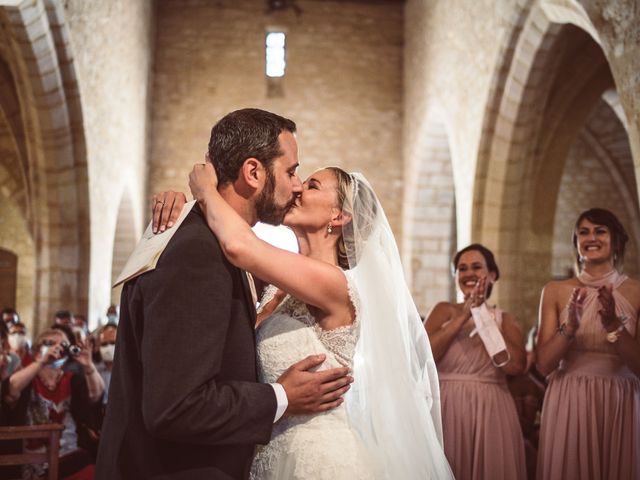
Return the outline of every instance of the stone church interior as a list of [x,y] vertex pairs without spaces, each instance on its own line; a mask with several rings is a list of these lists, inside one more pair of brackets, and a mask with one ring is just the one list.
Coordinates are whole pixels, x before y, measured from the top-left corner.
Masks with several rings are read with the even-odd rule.
[[398,244],[408,285],[423,319],[440,302],[461,300],[451,264],[456,251],[472,243],[481,243],[493,251],[501,269],[491,300],[515,316],[523,337],[538,323],[541,292],[547,282],[575,277],[574,225],[580,213],[595,206],[613,212],[629,234],[622,272],[636,280],[640,273],[640,2],[631,0],[0,0],[0,306],[15,310],[32,338],[51,325],[60,310],[85,318],[90,332],[116,318],[121,288],[111,288],[151,218],[152,194],[169,190],[189,193],[188,175],[194,163],[203,162],[211,127],[228,112],[250,106],[274,112],[296,121],[302,179],[323,166],[335,165],[365,174],[379,196]]

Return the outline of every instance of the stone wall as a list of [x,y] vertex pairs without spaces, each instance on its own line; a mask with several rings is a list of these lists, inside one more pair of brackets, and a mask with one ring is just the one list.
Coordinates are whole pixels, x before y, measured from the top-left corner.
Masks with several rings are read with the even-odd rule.
[[131,196],[130,204],[138,235],[142,233],[142,224],[147,204],[145,190],[147,147],[147,122],[150,85],[149,76],[153,53],[153,18],[152,2],[144,0],[114,0],[104,1],[66,0],[65,8],[75,60],[75,66],[79,82],[87,150],[90,200],[91,236],[91,251],[89,285],[89,321],[93,324],[103,317],[111,300],[112,259],[118,210],[124,195]]
[[[157,29],[149,186],[151,193],[167,189],[186,190],[187,175],[194,163],[202,161],[212,125],[227,112],[244,107],[258,107],[290,117],[298,124],[302,178],[321,166],[336,164],[351,170],[360,170],[369,178],[380,197],[394,230],[399,234],[402,190],[402,161],[401,154],[403,14],[402,2],[296,1],[300,13],[289,10],[267,14],[263,0],[182,1],[162,0],[157,3]],[[287,70],[281,82],[282,97],[269,97],[265,72],[265,32],[269,29],[283,29],[287,35]]]
[[23,216],[15,202],[5,196],[0,202],[0,246],[14,253],[18,257],[16,299],[15,305],[2,305],[0,308],[13,307],[19,312],[21,319],[30,329],[33,325],[34,303],[34,282],[35,258],[34,245]]
[[[408,0],[405,11],[404,154],[405,161],[404,244],[411,246],[416,193],[421,162],[432,161],[423,154],[424,140],[436,117],[444,124],[453,166],[459,247],[476,240],[484,243],[496,253],[502,274],[493,299],[527,324],[535,322],[540,289],[552,274],[553,220],[563,198],[580,195],[575,185],[560,185],[564,163],[590,109],[606,89],[615,88],[619,96],[622,114],[628,119],[626,133],[631,152],[638,152],[638,108],[640,85],[634,70],[640,41],[637,6],[631,1],[601,3],[595,0],[557,0],[480,2]],[[635,162],[629,162],[626,175],[632,184],[639,181],[629,171],[640,168],[640,157],[636,154]],[[627,196],[633,198],[626,210],[637,211],[638,201],[632,187]],[[611,191],[617,184],[598,177],[599,188]],[[592,159],[598,147],[588,145]],[[417,255],[407,250],[404,258]],[[631,214],[627,222],[635,224]]]
[[582,133],[571,150],[563,173],[554,225],[553,259],[552,270],[554,279],[566,277],[574,263],[574,250],[570,240],[576,218],[583,210],[596,207],[609,209],[619,218],[630,236],[625,255],[625,273],[636,278],[640,272],[640,264],[638,256],[639,229],[637,192],[635,188],[633,163],[626,131],[610,107],[603,100],[591,115]]

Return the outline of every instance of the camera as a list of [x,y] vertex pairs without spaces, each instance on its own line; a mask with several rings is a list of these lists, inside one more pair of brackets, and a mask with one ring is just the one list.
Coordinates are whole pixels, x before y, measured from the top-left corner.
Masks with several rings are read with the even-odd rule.
[[[64,343],[60,345],[62,346],[61,358],[70,357],[76,357],[80,355],[81,351],[81,347],[72,344]],[[46,355],[50,347],[50,346],[44,344],[41,348],[41,355],[44,356]]]
[[80,355],[81,351],[81,347],[78,346],[73,344],[66,344],[66,343],[62,345],[63,349],[62,357],[63,356],[72,357],[76,357]]

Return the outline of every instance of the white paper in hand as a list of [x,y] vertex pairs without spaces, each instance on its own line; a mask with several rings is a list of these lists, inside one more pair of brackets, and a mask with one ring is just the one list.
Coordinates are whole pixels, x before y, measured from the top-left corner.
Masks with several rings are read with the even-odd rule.
[[141,239],[131,255],[113,287],[154,269],[159,258],[169,242],[196,202],[194,200],[185,204],[180,215],[172,227],[159,234],[154,234],[152,230],[152,222],[150,222]]
[[[487,352],[496,367],[504,366],[510,360],[510,356],[503,337],[493,316],[484,303],[479,307],[475,307],[471,309],[472,317],[476,326],[477,333],[479,334]],[[496,361],[495,357],[502,352],[506,352],[506,360],[499,364]]]

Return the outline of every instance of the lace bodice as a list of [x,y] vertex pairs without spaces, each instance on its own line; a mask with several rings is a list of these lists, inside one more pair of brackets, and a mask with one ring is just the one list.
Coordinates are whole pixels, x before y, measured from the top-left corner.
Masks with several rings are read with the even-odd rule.
[[[357,292],[353,286],[349,274],[345,272],[348,284],[350,298],[355,310],[355,319],[352,325],[340,327],[330,330],[323,330],[317,323],[305,303],[291,295],[287,295],[258,330],[257,338],[260,345],[260,339],[264,337],[262,329],[270,330],[274,327],[266,327],[267,322],[277,321],[276,318],[288,317],[297,321],[310,329],[326,350],[332,354],[339,365],[351,367],[353,362],[353,357],[358,337],[359,323],[358,313],[359,309],[359,303]],[[263,295],[258,312],[274,298],[277,288],[269,284]]]
[[[350,427],[344,404],[332,410],[315,415],[295,416],[285,416],[274,425],[270,443],[259,448],[253,464],[251,475],[252,480],[308,479],[323,480],[345,480],[372,479],[371,463],[359,440]],[[359,328],[357,295],[347,275],[350,297],[356,312],[354,324],[328,331],[322,330],[305,304],[297,298],[287,295],[270,315],[260,325],[256,333],[260,382],[274,383],[287,368],[310,355],[325,354],[327,359],[316,369],[321,370],[352,365]],[[261,307],[273,300],[277,288],[269,285],[262,298]]]

